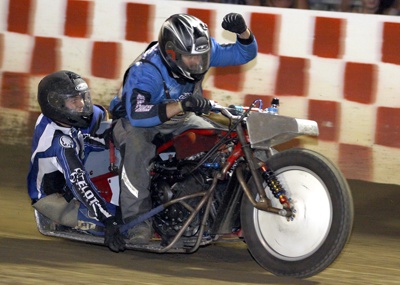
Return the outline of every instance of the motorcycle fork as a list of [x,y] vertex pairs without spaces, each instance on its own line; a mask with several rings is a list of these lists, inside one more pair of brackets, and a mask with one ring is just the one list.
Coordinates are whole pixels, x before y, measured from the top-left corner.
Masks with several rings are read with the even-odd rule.
[[254,180],[257,192],[260,200],[256,201],[252,194],[251,190],[248,186],[244,178],[243,173],[242,165],[239,165],[236,169],[236,173],[238,180],[242,187],[246,195],[253,206],[257,209],[264,211],[269,212],[283,216],[288,218],[292,216],[292,212],[290,208],[276,208],[272,206],[271,201],[266,195],[263,184],[264,180],[259,170],[260,166],[253,157],[253,153],[248,142],[247,142],[243,128],[239,123],[237,129],[237,134],[240,142],[242,146],[242,149],[247,160],[250,170],[252,176]]

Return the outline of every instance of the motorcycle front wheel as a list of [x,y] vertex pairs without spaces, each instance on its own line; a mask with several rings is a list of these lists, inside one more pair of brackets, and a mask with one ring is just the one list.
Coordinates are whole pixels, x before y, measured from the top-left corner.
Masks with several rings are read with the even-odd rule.
[[[275,275],[305,278],[315,275],[329,266],[339,255],[350,237],[353,221],[353,205],[351,192],[345,178],[330,160],[320,154],[313,151],[302,149],[291,149],[273,155],[266,163],[276,176],[286,192],[287,197],[291,199],[291,205],[294,210],[294,216],[290,219],[271,213],[256,209],[247,198],[243,197],[241,208],[241,223],[245,241],[251,254],[258,264]],[[264,182],[264,189],[274,208],[283,208],[278,199],[273,196],[268,186]],[[259,199],[254,182],[250,177],[249,185],[256,200]]]

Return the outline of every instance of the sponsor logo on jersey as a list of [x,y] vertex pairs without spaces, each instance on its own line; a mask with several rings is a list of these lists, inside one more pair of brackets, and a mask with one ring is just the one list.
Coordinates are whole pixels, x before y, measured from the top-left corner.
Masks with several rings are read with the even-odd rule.
[[89,185],[87,183],[85,177],[85,171],[80,168],[76,168],[70,175],[69,179],[70,179],[71,183],[73,183],[76,188],[82,195],[85,198],[91,208],[94,204],[98,204],[100,203],[96,196],[93,192]]
[[155,106],[153,105],[146,105],[145,102],[145,97],[143,95],[139,94],[137,96],[137,103],[135,107],[135,112],[148,112]]
[[68,136],[64,136],[66,135],[62,136],[61,136],[59,141],[60,145],[64,148],[72,148],[74,147],[74,143],[72,139]]

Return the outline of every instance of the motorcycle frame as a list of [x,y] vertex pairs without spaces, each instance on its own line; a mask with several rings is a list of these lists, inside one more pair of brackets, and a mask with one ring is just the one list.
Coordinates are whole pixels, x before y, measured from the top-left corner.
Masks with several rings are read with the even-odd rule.
[[[197,238],[195,243],[191,248],[181,249],[186,253],[191,253],[196,251],[202,243],[202,239],[210,212],[213,195],[217,184],[219,180],[223,180],[227,177],[227,173],[233,165],[240,157],[244,157],[248,163],[251,175],[256,180],[257,191],[260,198],[256,201],[252,195],[243,173],[243,162],[238,164],[235,171],[236,176],[246,196],[257,209],[280,215],[284,217],[290,217],[293,213],[288,209],[278,208],[272,207],[270,199],[266,196],[263,184],[263,179],[252,154],[252,150],[249,143],[246,139],[246,134],[241,124],[237,124],[236,129],[236,133],[239,141],[235,146],[235,148],[227,159],[227,163],[221,171],[214,172],[213,183],[207,191],[183,196],[167,202],[162,205],[157,213],[178,202],[192,212],[181,228],[169,244],[161,248],[156,249],[152,248],[147,250],[163,253],[170,251],[184,233],[201,209],[206,205]],[[227,212],[224,208],[219,213],[220,216],[217,220],[223,221],[218,224],[213,226],[212,233],[229,233],[232,218],[237,209],[232,209]],[[203,196],[194,210],[187,204],[182,201],[193,198]],[[234,193],[233,200],[237,202],[242,196]],[[146,218],[145,217],[135,220],[134,224],[137,224]],[[144,249],[143,246],[137,246],[137,248]]]
[[[171,248],[175,242],[179,239],[208,199],[206,210],[205,210],[196,244],[186,252],[193,252],[197,250],[201,241],[209,214],[212,196],[218,181],[226,178],[228,172],[241,157],[247,161],[250,175],[254,180],[258,196],[258,200],[253,196],[244,175],[243,162],[238,163],[235,169],[235,173],[241,187],[246,196],[254,207],[259,210],[269,212],[289,219],[293,214],[291,208],[278,208],[272,207],[271,201],[266,195],[264,184],[264,180],[259,169],[262,162],[253,156],[253,149],[260,149],[266,151],[267,156],[271,156],[276,152],[272,146],[292,139],[301,135],[318,136],[319,132],[317,123],[314,121],[274,115],[262,112],[256,112],[250,114],[251,108],[239,117],[231,114],[226,108],[222,108],[220,112],[235,123],[218,143],[212,149],[210,153],[217,151],[219,146],[223,144],[226,137],[234,131],[239,141],[235,146],[222,170],[214,173],[213,183],[189,218],[184,224],[170,244],[160,251],[164,252]],[[216,226],[212,227],[215,232],[224,232],[229,229],[229,223],[234,212],[233,210],[227,212],[223,209],[224,214],[218,230]],[[165,203],[166,207],[181,200],[187,199],[190,195]],[[264,132],[267,134],[261,141],[258,137],[259,132]],[[196,170],[204,162],[209,153],[204,157],[195,168]],[[247,125],[246,131],[242,126],[245,122]],[[236,194],[234,194],[234,201],[238,199]],[[275,130],[269,127],[274,124]],[[256,129],[253,128],[252,125],[256,125]]]

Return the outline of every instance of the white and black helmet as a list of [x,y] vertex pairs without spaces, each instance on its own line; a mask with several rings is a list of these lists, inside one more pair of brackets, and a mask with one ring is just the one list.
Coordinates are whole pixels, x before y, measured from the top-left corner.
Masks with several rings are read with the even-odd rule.
[[[186,14],[176,14],[169,17],[162,26],[159,35],[158,41],[162,57],[165,63],[169,68],[172,73],[187,81],[194,82],[200,80],[209,69],[210,63],[211,44],[209,32],[207,25],[196,17]],[[198,59],[197,64],[189,66],[182,61],[182,56],[196,56]]]
[[[38,102],[43,114],[54,121],[79,128],[85,128],[89,127],[93,113],[93,106],[88,85],[78,74],[70,71],[63,70],[45,76],[40,82],[38,86]],[[69,108],[66,104],[66,100],[79,100],[81,105],[82,106],[78,109]]]

